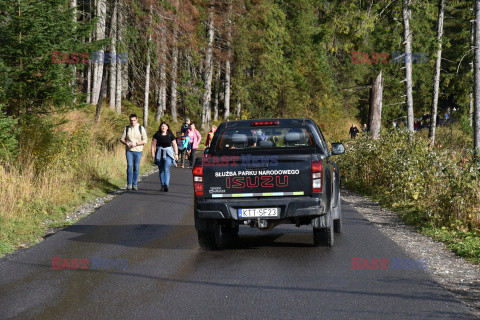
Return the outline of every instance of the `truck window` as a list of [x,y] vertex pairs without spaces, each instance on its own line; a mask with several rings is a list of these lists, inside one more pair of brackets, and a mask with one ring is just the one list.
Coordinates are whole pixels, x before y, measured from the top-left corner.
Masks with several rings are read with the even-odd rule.
[[300,148],[311,147],[313,144],[313,140],[309,127],[304,127],[293,126],[291,127],[263,127],[232,129],[227,129],[219,133],[215,149],[217,152],[232,149],[260,149],[283,148]]

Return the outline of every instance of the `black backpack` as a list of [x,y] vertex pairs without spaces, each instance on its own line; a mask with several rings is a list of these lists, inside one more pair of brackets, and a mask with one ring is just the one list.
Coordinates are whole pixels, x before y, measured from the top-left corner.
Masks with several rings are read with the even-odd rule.
[[[128,135],[128,131],[130,126],[126,126],[125,128],[126,132],[126,136],[125,137],[129,136]],[[141,125],[139,125],[139,130],[140,134],[142,134],[142,130],[143,126]]]

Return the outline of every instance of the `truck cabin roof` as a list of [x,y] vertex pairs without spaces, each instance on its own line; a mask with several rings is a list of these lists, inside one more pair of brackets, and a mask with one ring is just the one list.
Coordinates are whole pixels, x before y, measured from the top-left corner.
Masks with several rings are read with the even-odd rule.
[[312,119],[306,118],[302,118],[280,119],[258,119],[240,120],[223,122],[218,126],[217,130],[227,129],[242,128],[260,127],[275,126],[295,126],[293,125],[304,126],[313,123]]

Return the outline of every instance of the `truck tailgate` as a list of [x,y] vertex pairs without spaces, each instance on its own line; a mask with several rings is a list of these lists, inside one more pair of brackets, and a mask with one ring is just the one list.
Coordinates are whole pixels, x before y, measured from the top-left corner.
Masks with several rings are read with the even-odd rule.
[[311,156],[307,154],[285,155],[242,155],[235,156],[212,157],[203,159],[204,194],[205,198],[241,198],[283,196],[303,196],[311,194],[312,189],[311,172]]

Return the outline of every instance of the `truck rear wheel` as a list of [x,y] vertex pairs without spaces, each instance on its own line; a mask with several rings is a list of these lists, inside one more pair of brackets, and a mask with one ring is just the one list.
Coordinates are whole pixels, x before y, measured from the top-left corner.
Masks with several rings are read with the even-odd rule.
[[215,250],[219,248],[220,246],[220,226],[216,225],[214,229],[215,230],[209,230],[207,231],[203,230],[199,230],[197,231],[198,235],[198,241],[201,248],[201,249],[206,250]]
[[334,243],[334,228],[333,223],[329,226],[331,227],[323,228],[313,228],[313,232],[314,244],[316,246],[323,246],[332,247]]
[[341,233],[342,229],[342,215],[341,204],[340,191],[339,191],[337,208],[336,206],[334,209],[334,216],[339,218],[337,218],[333,220],[334,226],[334,232],[337,233]]
[[232,236],[230,237],[237,236],[239,232],[239,225],[234,224],[236,225],[232,226],[222,226],[221,229],[223,235],[228,236]]

